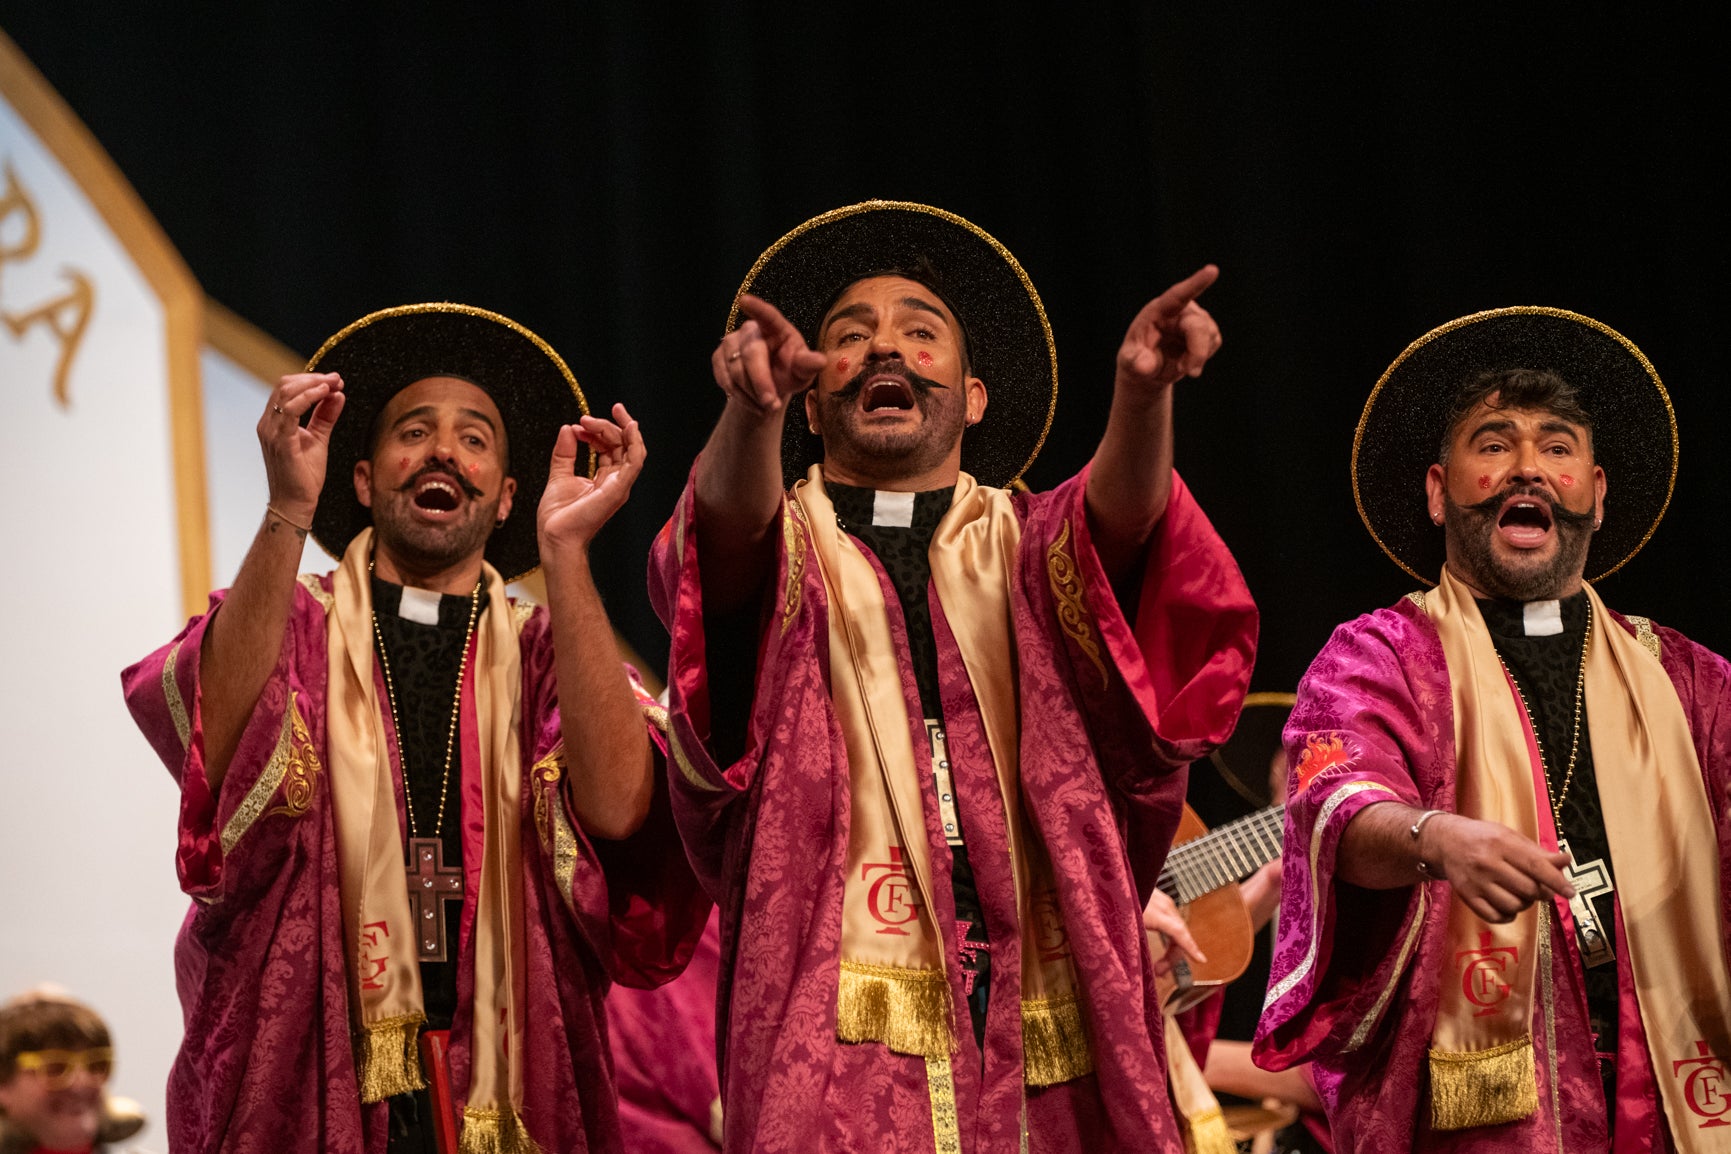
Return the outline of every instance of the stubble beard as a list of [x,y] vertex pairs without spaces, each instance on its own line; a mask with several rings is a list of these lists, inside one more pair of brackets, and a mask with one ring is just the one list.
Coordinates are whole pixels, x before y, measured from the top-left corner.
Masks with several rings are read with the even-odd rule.
[[405,567],[416,572],[437,572],[451,567],[484,550],[486,542],[496,527],[500,493],[487,497],[453,466],[435,469],[453,478],[466,495],[459,517],[443,524],[430,524],[414,519],[412,490],[424,473],[435,470],[432,461],[396,491],[379,495],[385,499],[374,501],[372,516],[376,542]]
[[[1445,517],[1444,522],[1450,564],[1459,570],[1458,575],[1484,594],[1522,602],[1557,599],[1568,585],[1582,577],[1593,532],[1593,513],[1576,513],[1551,500],[1543,490],[1519,487],[1472,505],[1461,506],[1444,494]],[[1521,568],[1512,568],[1497,557],[1492,544],[1502,506],[1513,495],[1527,496],[1547,502],[1558,540],[1550,558]]]
[[[860,475],[890,479],[928,473],[943,464],[960,438],[967,422],[961,392],[921,376],[900,364],[869,363],[841,389],[818,398],[826,457]],[[876,429],[865,426],[856,401],[868,376],[895,375],[908,384],[922,420],[913,429]]]

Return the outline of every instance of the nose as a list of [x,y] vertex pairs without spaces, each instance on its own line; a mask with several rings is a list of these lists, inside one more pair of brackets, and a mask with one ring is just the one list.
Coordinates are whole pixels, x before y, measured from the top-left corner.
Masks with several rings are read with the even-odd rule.
[[896,344],[894,331],[885,327],[877,330],[872,336],[869,354],[872,359],[888,359],[892,357],[901,358],[900,347]]
[[1515,448],[1513,469],[1511,471],[1511,479],[1538,483],[1544,481],[1545,475],[1541,467],[1541,455],[1537,446],[1529,442],[1523,442]]

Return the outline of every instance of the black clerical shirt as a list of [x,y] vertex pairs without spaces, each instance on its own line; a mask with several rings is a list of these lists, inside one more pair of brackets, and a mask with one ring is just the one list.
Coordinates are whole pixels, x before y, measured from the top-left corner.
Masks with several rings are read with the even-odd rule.
[[[1577,865],[1599,860],[1615,880],[1597,787],[1585,700],[1582,694],[1578,748],[1575,743],[1575,711],[1589,611],[1585,591],[1559,602],[1562,631],[1548,635],[1529,635],[1525,602],[1481,599],[1477,603],[1497,650],[1525,696],[1543,752],[1550,799],[1557,799],[1568,777],[1567,792],[1557,806],[1562,820],[1558,835],[1567,840]],[[1584,969],[1590,1028],[1595,1038],[1608,1110],[1614,1111],[1618,1010],[1617,963]],[[1595,916],[1609,934],[1615,925],[1612,894],[1592,899]],[[1618,627],[1613,621],[1593,621],[1594,631]],[[1568,771],[1571,748],[1577,749],[1572,777]]]

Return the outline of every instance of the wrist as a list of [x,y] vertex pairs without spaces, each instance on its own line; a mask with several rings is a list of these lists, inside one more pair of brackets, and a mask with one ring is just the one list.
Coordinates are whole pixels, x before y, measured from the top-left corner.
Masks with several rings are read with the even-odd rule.
[[302,535],[310,532],[316,510],[316,502],[296,502],[289,500],[273,498],[267,501],[265,508],[265,516],[267,520],[279,521]]
[[1427,878],[1441,878],[1446,876],[1443,866],[1440,841],[1437,832],[1439,826],[1444,827],[1456,816],[1442,810],[1428,809],[1416,815],[1407,830],[1416,858],[1415,868],[1419,874]]

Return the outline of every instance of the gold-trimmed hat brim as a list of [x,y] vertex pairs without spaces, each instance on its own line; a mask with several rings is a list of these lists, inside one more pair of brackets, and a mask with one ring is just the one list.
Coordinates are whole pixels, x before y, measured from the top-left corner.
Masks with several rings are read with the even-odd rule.
[[[1000,241],[957,214],[915,202],[872,200],[831,210],[804,222],[771,245],[756,261],[733,300],[726,327],[730,332],[740,323],[739,296],[749,292],[771,302],[814,344],[824,312],[847,286],[874,272],[926,263],[942,278],[936,288],[954,310],[968,336],[973,374],[985,382],[989,400],[984,418],[963,435],[962,468],[986,486],[1004,487],[1019,479],[1040,452],[1055,414],[1058,376],[1055,343],[1043,303],[1024,269]],[[789,486],[822,456],[822,443],[797,416],[786,421],[783,442],[784,479]]]
[[1608,478],[1604,520],[1590,547],[1585,570],[1589,580],[1598,581],[1623,567],[1649,540],[1667,510],[1675,483],[1679,453],[1677,424],[1669,395],[1650,361],[1629,339],[1600,321],[1564,309],[1520,305],[1475,313],[1448,322],[1413,341],[1385,371],[1368,399],[1355,432],[1352,457],[1352,489],[1362,519],[1377,544],[1406,573],[1429,586],[1436,584],[1445,556],[1443,531],[1429,520],[1424,475],[1437,460],[1450,406],[1460,387],[1483,372],[1518,368],[1554,371],[1575,388],[1593,423],[1594,456]]
[[[517,484],[510,514],[488,539],[485,556],[509,583],[539,567],[536,512],[547,480],[547,466],[559,429],[589,413],[585,398],[568,365],[544,340],[514,320],[484,309],[448,302],[431,302],[381,309],[350,324],[328,339],[308,362],[307,372],[338,372],[344,380],[345,407],[332,430],[325,480],[312,531],[320,546],[337,559],[372,517],[353,492],[353,464],[371,454],[368,438],[377,417],[392,397],[411,383],[433,376],[451,376],[470,381],[490,394],[504,421],[511,474]],[[587,453],[587,472],[595,473],[594,455]]]

